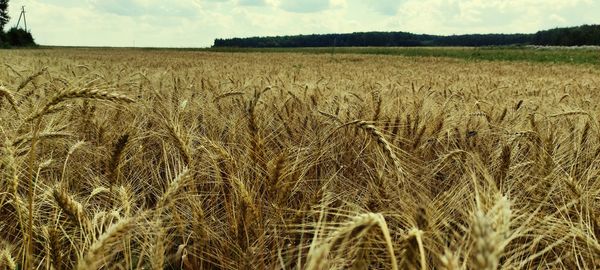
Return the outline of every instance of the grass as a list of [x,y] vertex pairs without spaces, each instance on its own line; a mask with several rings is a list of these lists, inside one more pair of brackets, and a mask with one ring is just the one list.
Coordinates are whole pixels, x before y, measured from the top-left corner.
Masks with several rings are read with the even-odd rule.
[[523,269],[595,269],[600,259],[600,142],[599,109],[600,71],[593,66],[500,61],[458,61],[446,58],[381,56],[358,54],[335,55],[295,53],[221,53],[202,51],[55,48],[49,49],[0,51],[0,136],[0,268],[15,269]]
[[63,47],[44,46],[40,48],[51,49],[86,49],[121,50],[164,51],[212,52],[231,53],[290,53],[313,54],[327,54],[332,56],[339,54],[392,55],[410,57],[439,57],[461,59],[469,61],[511,61],[565,64],[600,65],[600,49],[595,48],[543,47],[511,46],[469,47],[334,47],[269,48],[246,48],[226,47],[204,48],[152,48],[148,47],[132,48],[118,48],[106,47],[102,48],[86,47]]
[[206,51],[219,52],[266,52],[271,53],[276,52],[285,53],[283,52],[326,54],[364,54],[387,55],[397,55],[409,57],[445,57],[477,61],[481,60],[490,61],[526,61],[548,63],[561,63],[584,64],[600,65],[600,50],[594,49],[539,49],[527,47],[482,47],[478,48],[464,47],[397,47],[341,47],[337,48],[216,48],[206,49]]

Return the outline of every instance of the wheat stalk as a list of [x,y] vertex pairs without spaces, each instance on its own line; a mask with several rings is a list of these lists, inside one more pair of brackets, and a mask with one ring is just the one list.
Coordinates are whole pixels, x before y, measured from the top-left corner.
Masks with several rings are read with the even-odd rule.
[[403,261],[402,265],[404,269],[422,269],[427,270],[427,265],[426,256],[423,244],[423,231],[416,229],[411,229],[408,234],[403,241],[404,248]]

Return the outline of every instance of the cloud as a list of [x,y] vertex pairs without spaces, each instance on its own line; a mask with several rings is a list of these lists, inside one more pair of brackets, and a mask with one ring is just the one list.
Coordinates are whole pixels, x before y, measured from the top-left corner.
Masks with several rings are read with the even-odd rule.
[[197,1],[175,0],[166,1],[154,0],[90,0],[91,5],[99,11],[110,13],[122,16],[170,16],[191,17],[198,14],[197,10],[201,7],[200,3]]
[[[84,7],[89,6],[89,0],[82,0],[84,1],[78,0],[45,0],[47,1],[43,1],[43,3],[60,6],[77,7]],[[13,1],[10,2],[16,3],[18,1]],[[22,1],[25,2],[30,2],[28,1]]]
[[310,13],[322,11],[328,9],[330,5],[329,1],[325,0],[305,0],[301,1],[295,0],[281,0],[279,3],[279,7],[284,10],[289,12],[306,13]]
[[238,4],[242,6],[265,6],[267,3],[263,0],[238,0]]
[[123,16],[136,16],[143,15],[146,8],[134,1],[130,1],[126,0],[127,1],[113,0],[97,0],[92,2],[92,6],[96,9],[102,12],[105,12]]
[[[584,0],[490,0],[483,1],[477,0],[406,0],[400,5],[396,18],[396,25],[401,26],[408,31],[439,34],[486,33],[504,33],[533,32],[547,28],[561,26],[572,26],[584,23],[599,23],[598,19],[588,14],[600,12],[600,3],[596,1]],[[564,20],[557,20],[558,16]],[[577,18],[587,17],[583,20]]]
[[378,1],[373,1],[369,3],[369,7],[373,10],[384,15],[391,16],[393,16],[397,14],[399,6],[401,5],[401,1],[393,0],[380,0]]

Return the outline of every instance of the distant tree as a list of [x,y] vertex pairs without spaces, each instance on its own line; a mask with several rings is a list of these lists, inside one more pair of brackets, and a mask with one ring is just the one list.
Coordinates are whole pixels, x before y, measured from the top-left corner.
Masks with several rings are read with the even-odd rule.
[[2,32],[6,24],[9,21],[10,17],[8,13],[8,0],[0,0],[0,32]]
[[582,45],[600,45],[600,25],[584,25],[576,27],[559,28],[541,31],[534,34],[477,34],[442,36],[438,35],[415,34],[406,32],[365,32],[342,34],[332,34],[262,37],[219,39],[214,40],[214,47],[323,47],[336,46],[340,47],[357,46],[471,46],[475,47],[482,46],[499,46],[532,44],[537,45],[569,46]]
[[389,46],[498,46],[520,44],[528,44],[531,36],[527,34],[486,34],[442,36],[421,34],[416,34],[405,32],[357,32],[359,33],[337,34],[331,34],[263,37],[240,38],[224,39],[216,39],[214,43],[214,47],[324,47],[337,46],[341,47],[358,46],[378,46],[382,47]]
[[7,37],[6,39],[6,34],[2,31],[0,31],[0,48],[7,48],[8,46]]
[[536,32],[532,39],[532,44],[539,45],[552,45],[569,46],[592,45],[600,45],[600,25],[582,25],[582,26],[562,28],[558,28]]
[[14,27],[7,31],[5,37],[6,35],[7,42],[10,46],[19,47],[35,46],[36,45],[34,40],[30,32],[24,30],[24,29]]

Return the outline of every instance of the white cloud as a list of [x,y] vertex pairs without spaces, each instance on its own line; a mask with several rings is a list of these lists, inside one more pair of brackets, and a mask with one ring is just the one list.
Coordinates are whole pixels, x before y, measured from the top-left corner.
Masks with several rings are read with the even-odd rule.
[[330,7],[329,1],[317,0],[304,0],[300,1],[296,0],[280,0],[278,6],[284,10],[289,12],[308,13],[317,12],[325,10]]
[[397,15],[398,11],[399,8],[402,3],[402,1],[392,0],[381,0],[377,1],[373,1],[372,3],[369,3],[369,7],[374,10],[384,15],[391,16]]
[[162,17],[166,16],[187,17],[192,17],[198,15],[198,11],[202,7],[199,1],[195,0],[171,0],[167,2],[159,0],[89,0],[93,8],[97,9],[98,11],[116,14],[123,16],[151,16]]
[[267,3],[263,0],[238,0],[238,4],[242,5],[243,6],[265,6]]

